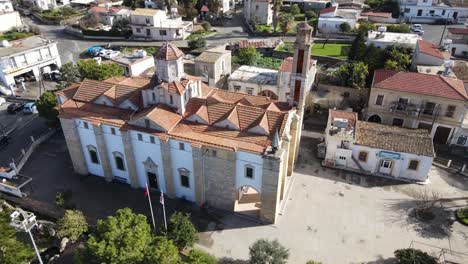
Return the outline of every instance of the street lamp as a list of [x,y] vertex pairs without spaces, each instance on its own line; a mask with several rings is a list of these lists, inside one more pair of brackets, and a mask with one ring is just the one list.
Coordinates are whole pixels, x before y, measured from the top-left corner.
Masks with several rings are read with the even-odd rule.
[[27,232],[29,235],[38,258],[40,264],[43,264],[40,254],[34,240],[33,236],[30,230],[36,226],[37,226],[36,216],[32,213],[23,211],[19,212],[15,210],[10,216],[11,218],[11,226],[20,231]]

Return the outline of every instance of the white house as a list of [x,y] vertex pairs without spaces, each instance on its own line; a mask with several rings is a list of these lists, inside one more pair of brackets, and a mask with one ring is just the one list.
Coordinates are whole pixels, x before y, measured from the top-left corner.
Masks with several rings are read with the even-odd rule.
[[254,21],[258,24],[271,25],[273,19],[272,0],[245,0],[244,3],[244,13],[243,11],[245,21],[249,22]]
[[110,60],[122,66],[124,69],[125,76],[139,76],[144,73],[155,68],[154,60],[152,56],[148,56],[142,51],[135,51],[134,53],[128,54],[122,54]]
[[34,7],[37,7],[42,10],[52,10],[56,8],[62,7],[70,4],[70,0],[24,0],[24,4]]
[[398,180],[422,182],[426,181],[434,156],[434,149],[431,138],[427,130],[419,129],[409,129],[362,121],[358,121],[357,117],[357,113],[333,110],[329,110],[329,116],[327,125],[325,142],[326,146],[326,155],[323,165],[362,173],[374,176],[380,176]]
[[415,50],[412,57],[412,67],[413,69],[419,66],[442,66],[446,60],[450,59],[450,55],[446,52],[441,51],[437,46],[429,42],[422,40],[418,40]]
[[171,40],[184,39],[190,34],[193,29],[193,22],[183,21],[181,17],[175,17],[167,16],[165,11],[156,9],[142,8],[138,8],[132,12],[130,17],[133,36],[134,39],[157,40]]
[[10,0],[1,0],[0,3],[0,32],[3,32],[11,30],[11,29],[16,27],[20,27],[23,25],[22,21],[18,12],[14,10],[13,6]]
[[5,43],[7,46],[0,47],[0,80],[5,86],[10,87],[15,85],[15,77],[19,76],[26,73],[32,73],[38,81],[44,67],[49,66],[53,68],[58,68],[61,66],[61,62],[56,43],[48,39],[41,36],[34,36]]
[[231,50],[226,50],[224,46],[211,49],[204,52],[198,56],[195,60],[195,75],[201,77],[202,81],[208,83],[208,85],[218,87],[222,85],[219,81],[231,74]]
[[458,56],[462,56],[467,57],[468,55],[468,28],[449,28],[448,31],[449,32],[447,37],[446,38],[451,40],[451,42],[449,45],[449,49],[452,55]]
[[366,12],[360,14],[362,18],[367,18],[367,20],[376,23],[397,23],[398,21],[398,19],[392,18],[392,13],[386,12]]
[[272,223],[276,221],[282,201],[287,200],[285,191],[290,182],[299,147],[306,92],[306,73],[301,69],[312,67],[310,63],[311,28],[299,27],[297,48],[295,52],[298,63],[294,67],[294,86],[289,88],[293,98],[288,102],[280,102],[264,97],[230,92],[205,85],[199,78],[185,74],[183,66],[183,53],[171,43],[164,44],[155,56],[156,75],[143,81],[138,79],[138,85],[124,85],[106,81],[85,80],[56,92],[59,104],[59,116],[74,169],[79,174],[86,175],[91,174],[109,181],[116,180],[130,185],[135,188],[141,188],[148,184],[151,190],[162,191],[170,197],[178,197],[200,205],[206,205],[250,215]]
[[422,37],[416,34],[410,33],[404,33],[384,32],[380,32],[372,30],[368,32],[367,42],[366,42],[368,46],[372,44],[377,47],[384,49],[388,46],[392,46],[393,45],[409,47],[415,49],[418,40],[422,40]]
[[468,8],[465,3],[459,5],[453,1],[427,0],[400,0],[400,5],[401,11],[403,18],[406,22],[415,23],[433,23],[438,20],[447,19],[450,21],[457,23],[461,23],[465,21],[468,16]]
[[344,23],[348,23],[353,30],[356,25],[357,18],[359,15],[360,11],[355,10],[351,10],[339,9],[338,4],[336,4],[328,8],[323,8],[320,12],[319,18],[317,26],[320,33],[336,33],[340,32],[340,25]]
[[117,6],[109,6],[105,5],[107,6],[94,6],[88,9],[88,13],[93,13],[98,15],[102,19],[102,23],[106,25],[113,26],[114,22],[120,19],[128,19],[130,18],[131,10]]

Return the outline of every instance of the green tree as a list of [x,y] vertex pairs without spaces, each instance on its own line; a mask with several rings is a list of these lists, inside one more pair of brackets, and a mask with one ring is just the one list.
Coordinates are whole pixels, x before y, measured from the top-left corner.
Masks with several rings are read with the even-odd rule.
[[315,260],[310,260],[305,263],[307,264],[322,264],[322,262],[314,261]]
[[294,25],[294,17],[290,14],[286,13],[282,15],[281,14],[279,21],[281,31],[285,34],[289,31],[291,30]]
[[389,50],[385,50],[385,53],[388,54],[385,66],[387,66],[387,61],[392,61],[389,66],[393,64],[393,69],[397,70],[402,71],[409,69],[411,62],[411,56],[400,49],[397,48],[397,47],[393,47]]
[[328,8],[332,6],[332,3],[331,2],[327,2],[325,8]]
[[298,13],[299,15],[301,11],[298,5],[296,4],[292,4],[294,5],[291,5],[289,9],[289,13],[290,13],[294,16],[298,15]]
[[369,21],[363,20],[358,22],[360,23],[359,24],[358,31],[364,33],[364,36],[367,36],[368,32],[368,31],[372,30],[376,30],[377,29],[376,25]]
[[309,20],[313,18],[316,18],[317,16],[317,14],[312,10],[307,10],[306,12],[305,10],[305,15],[307,18]]
[[259,60],[261,56],[259,52],[253,47],[249,47],[245,48],[240,48],[238,54],[239,61],[240,63],[245,65],[256,66],[258,61]]
[[70,63],[64,63],[60,69],[60,78],[59,82],[57,86],[58,89],[62,89],[69,86],[72,83],[79,82],[81,81],[81,77],[80,73],[79,68],[76,64]]
[[350,75],[350,79],[348,81],[348,85],[354,88],[361,89],[365,88],[367,76],[369,75],[368,66],[368,65],[363,62],[357,62],[352,64]]
[[130,31],[132,30],[130,24],[130,20],[127,18],[122,18],[117,20],[116,20],[112,26],[112,30],[117,31],[121,31],[119,32],[126,31]]
[[201,24],[201,25],[204,30],[206,31],[210,31],[211,29],[211,24],[209,22],[205,21]]
[[148,254],[145,260],[145,263],[165,264],[167,263],[176,264],[181,263],[178,250],[172,241],[167,239],[166,237],[155,237],[153,240],[152,246],[148,252]]
[[249,247],[249,253],[250,257],[249,262],[251,264],[286,264],[289,256],[289,250],[284,247],[276,240],[271,241],[264,239],[260,239],[255,242]]
[[115,63],[106,63],[100,64],[96,61],[92,59],[88,60],[84,60],[78,61],[78,65],[80,74],[83,78],[85,78],[102,81],[111,77],[123,75],[124,72],[122,67]]
[[359,31],[350,48],[348,55],[348,59],[351,60],[362,60],[362,58],[367,48],[365,40],[365,33]]
[[57,123],[58,119],[58,111],[55,107],[59,106],[58,105],[57,98],[56,96],[53,92],[49,91],[45,91],[40,97],[38,101],[36,101],[36,106],[40,116],[44,118],[48,121],[50,125],[53,125]]
[[384,12],[388,12],[392,13],[392,17],[397,18],[399,17],[400,11],[400,6],[398,1],[392,0],[365,0],[365,4],[369,5],[370,9],[376,11]]
[[188,246],[191,247],[198,239],[197,234],[197,230],[191,222],[190,220],[190,216],[181,212],[177,212],[172,214],[169,220],[167,233],[167,237],[174,242],[175,245],[181,250]]
[[438,262],[436,258],[431,256],[425,252],[422,251],[417,249],[408,248],[406,249],[399,249],[394,252],[394,254],[396,258],[400,264],[437,264]]
[[133,9],[141,7],[144,7],[144,0],[124,0],[123,3],[124,6],[129,7]]
[[18,239],[16,230],[10,226],[10,220],[9,213],[5,210],[0,213],[0,263],[5,264],[27,264],[31,261],[35,254],[31,246],[28,244],[19,240]]
[[404,24],[400,24],[396,25],[389,25],[387,26],[387,30],[388,32],[405,33],[410,33],[411,31],[408,25]]
[[347,86],[347,83],[350,77],[350,64],[341,64],[335,72],[333,72],[333,76],[337,78],[340,86]]
[[397,62],[393,60],[387,60],[385,63],[385,64],[384,68],[388,70],[398,70],[399,67],[398,62]]
[[188,41],[188,45],[191,50],[195,49],[200,48],[206,47],[207,44],[205,38],[197,38]]
[[345,33],[349,33],[351,31],[351,27],[349,23],[345,22],[339,25],[339,27],[340,31]]
[[283,0],[273,0],[272,3],[273,15],[273,19],[272,23],[273,27],[273,32],[276,33],[278,24],[279,22],[279,16],[280,10],[283,5]]
[[58,227],[57,232],[58,237],[61,238],[68,237],[71,241],[75,241],[84,233],[88,231],[88,225],[84,215],[81,211],[77,210],[66,210],[64,216],[60,219],[59,219],[57,223]]
[[141,263],[151,255],[150,252],[155,249],[152,246],[153,239],[150,227],[145,216],[140,214],[134,214],[130,208],[119,209],[114,216],[110,216],[105,220],[98,220],[95,232],[89,238],[85,243],[84,248],[76,252],[75,263],[97,264],[104,263],[112,264],[125,263]]
[[201,250],[197,249],[192,249],[189,254],[188,258],[189,258],[188,264],[216,264],[218,263],[216,257],[205,252]]
[[208,0],[208,2],[207,4],[210,11],[214,13],[218,16],[221,8],[222,4],[221,0]]

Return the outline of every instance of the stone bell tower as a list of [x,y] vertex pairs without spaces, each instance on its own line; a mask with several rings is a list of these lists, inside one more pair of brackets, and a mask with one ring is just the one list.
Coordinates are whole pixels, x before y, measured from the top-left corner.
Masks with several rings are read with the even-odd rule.
[[311,70],[311,58],[310,60],[312,41],[312,32],[313,28],[306,23],[302,23],[298,25],[297,30],[296,40],[294,45],[295,49],[294,56],[294,61],[291,78],[290,96],[289,101],[290,105],[294,106],[301,110],[303,109],[306,95],[311,85],[310,80],[313,79],[309,74],[313,74]]

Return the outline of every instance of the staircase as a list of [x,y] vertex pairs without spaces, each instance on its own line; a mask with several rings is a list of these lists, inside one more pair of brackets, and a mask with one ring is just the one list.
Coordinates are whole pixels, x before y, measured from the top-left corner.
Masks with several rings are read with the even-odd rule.
[[351,157],[354,162],[361,171],[365,171],[362,167],[358,161],[355,157],[351,155]]

